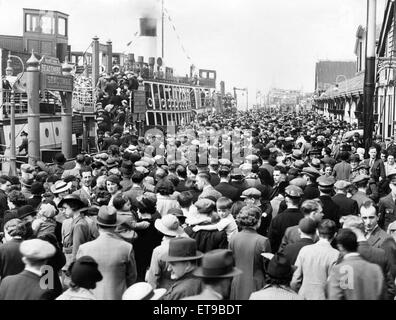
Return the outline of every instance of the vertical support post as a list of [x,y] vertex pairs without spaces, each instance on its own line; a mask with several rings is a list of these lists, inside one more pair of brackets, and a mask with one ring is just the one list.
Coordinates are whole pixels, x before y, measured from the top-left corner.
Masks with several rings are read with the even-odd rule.
[[112,55],[112,42],[113,41],[109,40],[107,42],[107,71],[108,73],[112,73]]
[[32,50],[32,54],[27,63],[27,85],[28,107],[28,130],[29,134],[28,143],[28,163],[34,166],[41,157],[40,152],[40,121],[39,98],[39,91],[40,73],[38,68],[39,64],[39,60],[37,59]]
[[96,35],[93,39],[92,48],[92,82],[93,92],[98,82],[99,76],[99,39]]
[[374,121],[373,108],[375,85],[375,60],[376,32],[376,0],[367,0],[367,14],[366,37],[366,59],[364,83],[364,100],[363,111],[364,133],[365,149],[367,154],[369,146],[371,146],[372,142],[374,127]]
[[[61,95],[62,101],[61,124],[62,148],[62,152],[67,159],[72,158],[72,92],[62,92]],[[73,76],[70,73],[72,69],[72,66],[68,64],[68,61],[66,61],[62,66],[63,75],[71,77]]]
[[10,175],[15,176],[16,176],[16,144],[15,140],[16,136],[15,131],[15,93],[13,89],[11,91],[11,117],[10,121],[11,131],[10,152]]
[[161,42],[162,54],[161,56],[163,60],[164,58],[164,0],[162,0],[162,19],[161,23],[162,21],[161,32]]
[[89,123],[89,119],[83,116],[83,133],[82,146],[82,150],[86,152],[87,151],[88,139],[88,132],[87,128]]

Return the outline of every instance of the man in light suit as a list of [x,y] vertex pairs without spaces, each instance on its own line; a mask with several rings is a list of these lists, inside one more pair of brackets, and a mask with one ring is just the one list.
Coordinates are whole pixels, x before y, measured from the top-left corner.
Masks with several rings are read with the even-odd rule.
[[319,237],[319,241],[312,245],[307,245],[301,249],[297,257],[295,264],[297,268],[294,273],[291,283],[291,288],[307,300],[323,300],[326,298],[325,294],[326,282],[330,272],[331,268],[335,265],[339,258],[339,252],[330,245],[336,233],[336,225],[334,221],[325,218],[318,226]]
[[92,189],[91,190],[92,184],[92,170],[89,168],[85,168],[80,171],[81,177],[81,188],[73,192],[73,194],[77,195],[82,199],[86,199],[88,202],[91,206]]
[[343,255],[343,261],[337,265],[331,270],[327,286],[327,295],[329,300],[378,300],[382,298],[383,292],[384,277],[381,268],[377,264],[371,263],[362,258],[358,252],[358,244],[356,235],[351,229],[342,229],[337,236],[337,245],[340,251]]
[[99,270],[103,274],[103,278],[93,290],[95,297],[99,300],[121,300],[122,295],[127,288],[136,282],[137,274],[136,263],[133,248],[131,244],[123,240],[114,232],[116,226],[123,222],[117,216],[116,210],[113,207],[103,206],[99,209],[97,220],[100,236],[96,239],[80,246],[77,254],[77,258],[84,256],[90,256],[98,262]]

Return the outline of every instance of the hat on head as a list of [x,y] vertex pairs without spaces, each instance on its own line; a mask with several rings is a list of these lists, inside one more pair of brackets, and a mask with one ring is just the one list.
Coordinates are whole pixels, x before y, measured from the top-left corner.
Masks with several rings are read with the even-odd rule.
[[312,167],[305,167],[302,169],[302,173],[305,174],[314,179],[316,179],[321,175],[319,171],[316,169]]
[[283,280],[281,279],[291,279],[293,275],[294,271],[294,269],[291,264],[289,260],[285,257],[283,253],[276,253],[269,262],[266,263],[265,267],[265,271],[271,278]]
[[216,249],[211,251],[210,251],[203,255],[202,260],[201,266],[195,270],[194,270],[193,274],[198,277],[205,278],[229,278],[233,277],[242,273],[240,269],[234,267],[235,264],[233,254],[231,250],[221,249]]
[[101,281],[103,277],[100,271],[99,271],[97,262],[90,256],[82,256],[76,260],[72,265],[70,265],[69,269],[71,276],[71,281],[76,285],[83,288],[90,289],[92,288],[94,283]]
[[167,214],[171,214],[176,216],[177,217],[184,217],[183,211],[181,209],[177,208],[170,208],[167,212]]
[[129,155],[129,160],[133,163],[134,163],[140,160],[141,158],[140,154],[136,152],[134,152]]
[[196,207],[199,213],[205,213],[203,214],[211,213],[215,208],[216,207],[215,202],[209,199],[203,198],[204,199],[200,199],[196,202],[194,204]]
[[244,176],[244,175],[241,169],[239,168],[234,168],[231,173],[231,177],[234,178],[243,178]]
[[97,218],[97,224],[101,226],[108,227],[114,227],[122,223],[124,221],[117,216],[117,210],[113,207],[104,205],[100,207]]
[[335,184],[335,180],[334,177],[331,176],[327,177],[323,175],[324,176],[321,176],[316,180],[319,186],[322,187],[326,188],[327,187],[331,187]]
[[167,289],[163,288],[153,289],[151,285],[149,283],[145,282],[138,282],[126,289],[122,296],[122,300],[158,300],[166,293]]
[[303,178],[299,177],[293,179],[288,183],[291,185],[297,186],[301,188],[302,189],[304,189],[305,188],[307,184],[307,180]]
[[28,136],[28,133],[26,131],[22,131],[20,134],[20,136]]
[[351,183],[344,180],[338,180],[334,185],[335,188],[340,190],[344,190],[345,189],[351,185]]
[[309,165],[310,166],[318,170],[319,170],[321,165],[321,161],[319,159],[315,158],[314,157]]
[[394,184],[396,184],[396,172],[391,172],[387,177],[387,178],[389,181],[389,183]]
[[8,233],[11,237],[16,238],[21,238],[23,239],[26,235],[27,232],[26,225],[21,219],[15,218],[14,219],[8,220],[4,225],[4,231]]
[[201,259],[204,254],[197,250],[197,243],[195,239],[178,237],[180,238],[175,238],[170,240],[168,253],[163,255],[161,259],[164,261],[169,262],[196,260]]
[[366,175],[359,175],[355,177],[352,181],[352,183],[356,184],[357,183],[363,182],[364,181],[368,181],[370,178],[370,176]]
[[43,203],[40,205],[39,214],[47,218],[52,218],[56,216],[57,212],[55,206],[50,203]]
[[109,175],[111,176],[107,177],[106,181],[109,181],[115,184],[119,185],[120,183],[120,178],[116,175]]
[[58,180],[52,185],[50,189],[53,194],[58,194],[66,191],[70,189],[72,185],[72,182],[70,182],[66,183],[66,182],[62,180]]
[[252,198],[259,199],[261,197],[261,193],[258,189],[251,187],[253,188],[249,188],[243,191],[241,196],[239,197],[244,198]]
[[118,164],[117,160],[113,158],[110,158],[106,160],[106,167],[109,169],[113,168],[118,166]]
[[63,164],[67,161],[63,153],[57,153],[56,155],[55,153],[54,160],[55,162]]
[[155,228],[162,233],[167,236],[176,237],[182,235],[184,232],[182,228],[180,226],[179,221],[176,216],[168,214],[159,219],[155,220]]
[[299,229],[304,233],[310,235],[314,234],[316,232],[317,224],[314,220],[309,217],[304,217],[306,218],[301,219],[298,225]]
[[20,168],[21,172],[27,173],[31,173],[34,172],[35,168],[34,170],[34,167],[29,164],[22,164]]
[[32,178],[27,178],[23,177],[21,180],[21,184],[27,188],[29,188],[29,190],[34,182],[34,179]]
[[218,161],[220,165],[229,166],[233,165],[232,164],[232,162],[228,159],[223,158]]
[[28,205],[24,205],[18,208],[17,209],[17,218],[22,219],[23,219],[28,216],[34,216],[38,213],[37,212],[33,207],[34,206]]
[[26,240],[21,243],[19,249],[22,255],[27,258],[33,260],[44,260],[49,258],[53,256],[56,252],[56,250],[54,246],[48,242],[40,239],[32,239],[30,240]]
[[292,159],[297,160],[301,160],[302,158],[302,152],[299,150],[293,150],[292,155]]
[[135,164],[136,167],[148,167],[149,165],[149,163],[145,161],[139,160],[141,161],[136,161]]
[[301,198],[303,194],[303,190],[299,187],[294,185],[290,185],[285,188],[285,192],[286,196],[290,197],[291,198]]
[[58,207],[60,208],[62,207],[64,203],[69,203],[71,202],[76,203],[79,205],[80,209],[85,208],[89,206],[87,199],[83,198],[76,194],[71,194],[66,196],[59,202]]
[[301,170],[304,168],[305,164],[305,162],[301,160],[296,160],[293,165],[296,169]]
[[252,162],[255,162],[259,160],[259,157],[257,155],[251,154],[247,156],[246,155],[245,159]]

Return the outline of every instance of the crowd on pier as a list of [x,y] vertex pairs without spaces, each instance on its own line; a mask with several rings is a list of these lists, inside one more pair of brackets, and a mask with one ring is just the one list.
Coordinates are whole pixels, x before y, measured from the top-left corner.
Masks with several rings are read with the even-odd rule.
[[131,74],[117,78],[100,80],[97,110],[98,138],[98,152],[94,154],[78,154],[73,163],[68,163],[62,153],[56,154],[51,165],[38,161],[35,166],[23,164],[17,176],[0,175],[0,227],[3,232],[0,248],[0,300],[7,300],[146,300],[150,299],[173,300],[227,299],[232,300],[393,300],[396,295],[395,279],[396,275],[396,144],[393,137],[374,136],[372,146],[362,142],[362,131],[345,122],[326,118],[313,112],[279,112],[275,114],[262,110],[232,113],[207,113],[196,116],[192,122],[165,132],[150,130],[143,136],[137,135],[133,126],[126,126],[128,95],[122,93],[135,88],[137,79]]

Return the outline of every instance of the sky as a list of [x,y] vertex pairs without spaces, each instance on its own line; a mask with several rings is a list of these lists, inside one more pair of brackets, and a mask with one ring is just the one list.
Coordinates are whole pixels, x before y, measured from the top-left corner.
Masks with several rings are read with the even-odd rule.
[[[225,81],[226,91],[231,91],[233,87],[248,88],[250,99],[254,100],[257,89],[265,93],[272,87],[313,92],[314,86],[315,63],[320,60],[355,60],[354,49],[357,26],[366,24],[366,0],[172,0],[164,0],[164,5],[172,23],[166,15],[165,22],[165,64],[174,68],[177,75],[189,74],[189,67],[192,62],[197,68],[217,70],[218,89],[220,80]],[[146,0],[70,0],[66,1],[52,0],[0,0],[0,34],[15,35],[22,35],[23,24],[22,17],[22,8],[57,10],[69,14],[69,43],[75,51],[85,51],[96,34],[102,43],[112,39],[114,52],[133,52],[133,46],[136,42],[134,35],[138,30],[137,19],[149,6]],[[386,0],[377,0],[377,25],[382,23]],[[150,0],[159,9],[155,14],[160,15],[161,0]],[[125,45],[132,40],[131,46]]]

